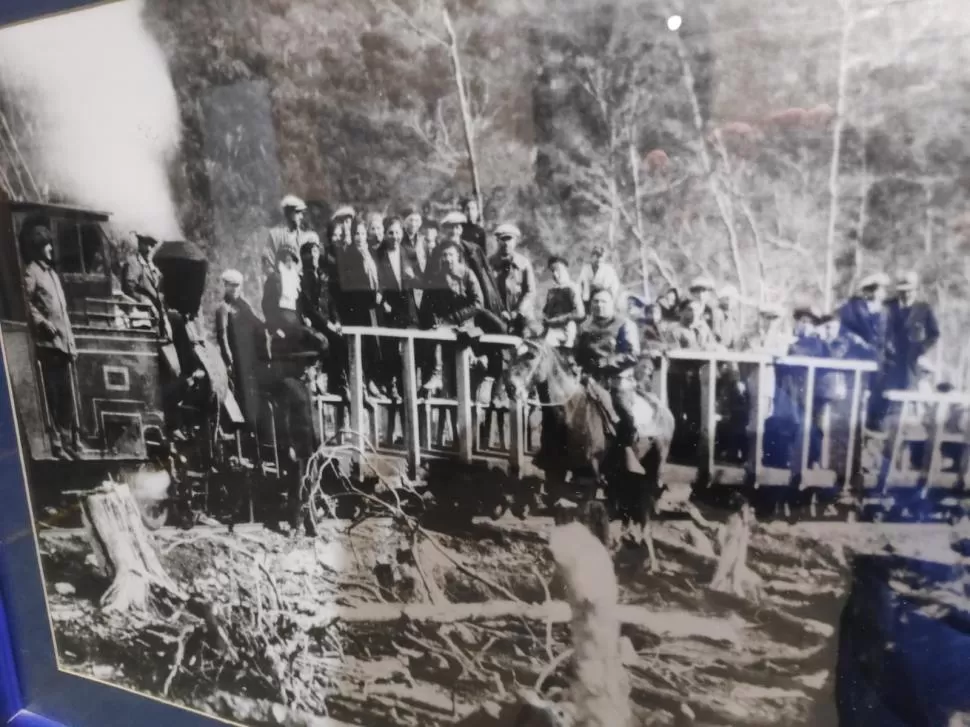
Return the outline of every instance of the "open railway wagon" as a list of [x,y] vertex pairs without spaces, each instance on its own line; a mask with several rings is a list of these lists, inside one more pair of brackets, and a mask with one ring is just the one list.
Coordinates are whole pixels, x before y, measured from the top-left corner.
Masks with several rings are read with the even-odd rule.
[[[695,498],[719,500],[733,488],[743,488],[762,511],[800,518],[933,519],[961,517],[970,511],[970,493],[963,492],[970,470],[970,395],[891,391],[884,394],[894,405],[879,432],[866,428],[870,378],[877,368],[873,362],[731,352],[678,351],[644,361],[652,372],[650,387],[670,405],[676,419],[676,432],[664,478],[669,485],[690,485]],[[530,462],[538,444],[541,406],[537,400],[498,403],[484,385],[471,350],[454,346],[456,335],[450,330],[419,331],[365,328],[345,328],[352,360],[350,402],[324,395],[314,398],[318,422],[348,421],[352,430],[364,432],[380,456],[403,459],[413,474],[434,461],[449,460],[502,471],[511,481],[498,501],[486,502],[495,515],[510,507],[524,513],[520,499],[531,488],[516,483],[542,478]],[[366,397],[360,361],[363,340],[368,336],[398,339],[403,349],[404,371],[402,396],[394,399]],[[414,346],[424,339],[445,344],[455,377],[449,389],[432,397],[419,396],[414,361]],[[783,417],[777,397],[776,373],[798,370],[803,380],[799,404],[806,426],[794,427]],[[510,336],[483,336],[482,345],[513,349],[520,340]],[[839,384],[831,392],[833,371]]]

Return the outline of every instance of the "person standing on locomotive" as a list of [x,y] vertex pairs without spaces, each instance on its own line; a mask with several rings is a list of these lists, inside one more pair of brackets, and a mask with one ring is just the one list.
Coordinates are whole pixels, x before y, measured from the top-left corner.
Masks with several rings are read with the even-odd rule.
[[73,460],[78,458],[75,395],[73,383],[73,367],[77,357],[77,347],[70,321],[63,286],[53,266],[53,235],[48,227],[40,224],[24,228],[21,234],[22,253],[27,264],[25,271],[25,290],[31,327],[37,347],[37,355],[42,371],[52,455],[58,459]]
[[300,249],[305,242],[315,239],[319,245],[319,238],[316,233],[306,228],[305,218],[307,207],[304,201],[294,195],[286,195],[281,202],[280,206],[284,219],[284,223],[271,229],[268,238],[267,243],[262,255],[263,274],[268,277],[276,272],[279,250],[285,247],[291,250],[294,255],[298,256]]
[[328,345],[325,337],[305,325],[298,312],[298,303],[300,296],[301,267],[298,253],[283,245],[278,252],[276,270],[266,279],[263,292],[262,309],[267,329],[270,335],[270,355],[273,360],[283,361],[309,351],[317,351],[321,356],[327,353]]
[[159,243],[155,238],[143,235],[136,235],[137,251],[127,257],[122,267],[121,284],[122,292],[131,299],[150,307],[162,337],[167,342],[173,337],[168,319],[162,286],[162,275],[152,260],[152,256]]
[[639,334],[634,324],[617,310],[613,295],[607,290],[600,290],[593,295],[591,317],[583,326],[579,334],[576,347],[576,360],[582,370],[595,381],[609,391],[620,421],[617,430],[618,445],[623,451],[625,468],[630,473],[643,475],[645,471],[638,459],[634,450],[636,427],[634,407],[636,402],[636,385],[634,374],[640,352]]

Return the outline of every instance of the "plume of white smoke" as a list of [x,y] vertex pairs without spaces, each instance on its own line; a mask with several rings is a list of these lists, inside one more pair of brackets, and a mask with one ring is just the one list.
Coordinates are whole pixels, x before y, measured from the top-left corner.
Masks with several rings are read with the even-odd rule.
[[76,203],[111,212],[113,225],[120,230],[138,230],[167,240],[181,236],[169,182],[168,167],[179,144],[181,130],[177,101],[164,54],[142,21],[143,0],[116,0],[102,5],[0,30],[0,78],[5,90],[33,126],[23,150],[34,176],[47,183],[53,191]]

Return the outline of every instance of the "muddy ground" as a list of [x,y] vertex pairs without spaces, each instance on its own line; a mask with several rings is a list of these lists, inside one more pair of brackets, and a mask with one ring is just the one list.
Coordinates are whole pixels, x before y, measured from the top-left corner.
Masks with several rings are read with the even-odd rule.
[[[149,618],[104,614],[97,603],[110,581],[98,575],[83,530],[42,528],[40,542],[61,664],[65,669],[252,724],[297,723],[307,714],[328,715],[335,724],[388,725],[443,725],[460,723],[485,702],[508,702],[520,689],[534,689],[552,702],[563,700],[570,680],[569,625],[504,614],[445,624],[422,621],[422,617],[363,620],[333,619],[334,606],[356,613],[395,604],[447,603],[537,603],[562,597],[545,541],[553,522],[540,517],[521,521],[507,515],[497,522],[478,520],[459,531],[441,527],[409,535],[389,518],[368,519],[352,527],[347,521],[326,521],[317,539],[275,533],[256,526],[159,531],[154,537],[166,569],[197,603],[211,604],[217,628],[196,610],[171,603]],[[642,725],[677,725],[686,704],[700,725],[836,725],[832,694],[838,619],[847,592],[848,562],[854,552],[890,549],[940,559],[952,558],[945,527],[920,525],[760,524],[753,529],[748,565],[764,579],[760,601],[709,590],[715,561],[693,546],[688,525],[666,521],[655,527],[662,572],[648,574],[642,549],[620,548],[614,558],[623,603],[643,607],[675,630],[672,636],[624,626],[623,654],[629,672],[636,717]]]

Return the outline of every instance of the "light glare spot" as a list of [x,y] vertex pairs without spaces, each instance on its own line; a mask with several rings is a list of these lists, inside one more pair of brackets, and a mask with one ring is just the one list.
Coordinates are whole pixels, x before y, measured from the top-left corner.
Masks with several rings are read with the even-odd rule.
[[667,26],[670,31],[675,31],[679,30],[682,24],[682,17],[679,15],[671,15],[667,20]]

